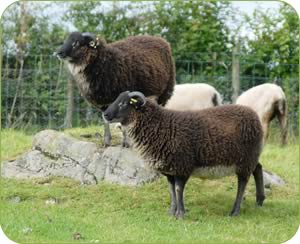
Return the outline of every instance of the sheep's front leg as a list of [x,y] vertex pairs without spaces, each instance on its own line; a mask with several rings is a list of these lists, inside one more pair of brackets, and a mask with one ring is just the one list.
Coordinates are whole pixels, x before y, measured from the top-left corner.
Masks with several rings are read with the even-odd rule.
[[170,200],[171,200],[169,211],[169,215],[171,216],[175,216],[177,208],[176,198],[175,185],[175,180],[174,176],[171,176],[167,175],[167,177],[169,185]]
[[129,137],[128,139],[127,129],[122,126],[121,127],[123,139],[122,137],[122,146],[126,148],[129,148],[130,146]]
[[109,124],[107,121],[104,121],[104,146],[107,147],[111,145],[111,136]]
[[176,176],[175,179],[175,186],[177,198],[177,205],[176,218],[180,218],[180,219],[184,218],[185,211],[183,197],[184,188],[186,183],[188,179],[188,177],[180,176]]

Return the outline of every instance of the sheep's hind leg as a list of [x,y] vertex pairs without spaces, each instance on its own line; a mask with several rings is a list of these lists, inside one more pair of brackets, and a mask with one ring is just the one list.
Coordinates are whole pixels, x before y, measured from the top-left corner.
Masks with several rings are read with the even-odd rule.
[[111,145],[111,136],[109,124],[108,122],[104,121],[104,146],[107,147]]
[[183,197],[184,188],[186,183],[188,179],[188,177],[180,176],[175,176],[175,187],[177,195],[177,206],[176,215],[175,213],[176,218],[180,218],[180,219],[184,218],[185,211]]
[[278,118],[280,126],[281,132],[281,144],[282,146],[287,145],[288,141],[288,137],[287,122],[287,117],[286,113],[282,114],[280,114],[282,113],[278,114]]
[[265,199],[264,189],[263,176],[262,166],[259,162],[256,166],[255,170],[253,171],[253,175],[255,180],[256,188],[256,203],[258,206],[262,206]]
[[230,216],[238,216],[240,212],[240,207],[243,197],[244,193],[249,177],[249,176],[247,177],[239,175],[238,176],[238,188],[235,202],[233,206],[232,211],[231,210]]
[[175,180],[174,176],[166,175],[169,185],[170,200],[171,200],[169,211],[169,215],[171,216],[175,216],[177,208],[175,186]]

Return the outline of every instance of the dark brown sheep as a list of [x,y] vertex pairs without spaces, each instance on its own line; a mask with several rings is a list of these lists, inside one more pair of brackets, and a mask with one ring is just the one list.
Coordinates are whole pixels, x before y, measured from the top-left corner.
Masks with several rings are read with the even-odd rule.
[[[140,90],[148,97],[154,97],[159,104],[165,105],[172,94],[175,83],[175,69],[170,46],[165,40],[159,37],[147,36],[136,36],[127,38],[127,39],[108,44],[102,39],[96,37],[90,33],[85,33],[73,32],[58,51],[57,56],[67,62],[70,71],[76,81],[82,96],[90,103],[94,105],[102,111],[111,103],[115,100],[120,93],[127,90]],[[108,124],[105,125],[105,146],[110,145],[110,134]],[[127,145],[126,137],[122,144]]]
[[188,111],[184,112],[166,109],[145,98],[141,92],[123,92],[107,109],[104,113],[104,118],[111,122],[119,122],[123,125],[128,127],[130,136],[133,140],[135,145],[152,168],[167,176],[170,190],[171,200],[170,214],[180,218],[184,217],[183,192],[185,184],[190,176],[194,175],[203,178],[216,178],[236,174],[238,179],[238,191],[231,215],[238,215],[240,211],[240,206],[245,188],[251,174],[253,174],[256,182],[256,199],[257,205],[261,206],[265,198],[264,193],[262,169],[259,159],[262,148],[263,133],[261,124],[257,115],[253,110],[247,107],[238,105],[227,105],[195,111]]

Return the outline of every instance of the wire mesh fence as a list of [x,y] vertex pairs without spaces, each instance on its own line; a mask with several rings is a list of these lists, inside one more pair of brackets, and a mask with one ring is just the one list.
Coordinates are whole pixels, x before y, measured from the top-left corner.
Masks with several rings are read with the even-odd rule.
[[[22,65],[14,55],[7,53],[2,56],[1,88],[2,104],[1,117],[2,127],[6,127],[32,129],[39,129],[50,128],[59,129],[71,126],[76,127],[84,127],[90,125],[102,123],[100,112],[90,105],[80,96],[77,88],[63,62],[50,55],[26,56]],[[255,58],[245,55],[239,54],[239,70],[240,92],[245,91],[253,86],[268,82],[274,82],[279,85],[284,89],[287,96],[289,108],[289,129],[294,135],[298,136],[298,64],[273,64],[261,62],[257,62]],[[207,83],[213,85],[222,95],[225,103],[231,103],[233,90],[232,89],[232,54],[220,53],[212,53],[208,55],[201,53],[187,53],[185,57],[175,58],[176,68],[176,77],[177,83]],[[289,77],[285,77],[278,75],[278,69],[287,69],[291,71]],[[72,123],[68,122],[68,116]]]

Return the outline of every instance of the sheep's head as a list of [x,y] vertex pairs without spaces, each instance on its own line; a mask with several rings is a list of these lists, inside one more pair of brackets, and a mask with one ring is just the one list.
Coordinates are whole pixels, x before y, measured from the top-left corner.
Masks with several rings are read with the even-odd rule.
[[132,114],[136,111],[140,111],[142,107],[146,104],[146,99],[144,95],[140,92],[136,91],[132,92],[126,91],[127,92],[122,92],[112,104],[107,108],[103,114],[104,119],[109,122],[119,122],[123,124],[123,125],[127,125],[130,121]]
[[89,49],[91,50],[96,49],[99,44],[100,40],[93,34],[92,33],[88,33],[72,32],[64,43],[59,49],[56,53],[56,56],[61,59],[66,60],[71,63],[77,63],[81,61],[86,54]]

